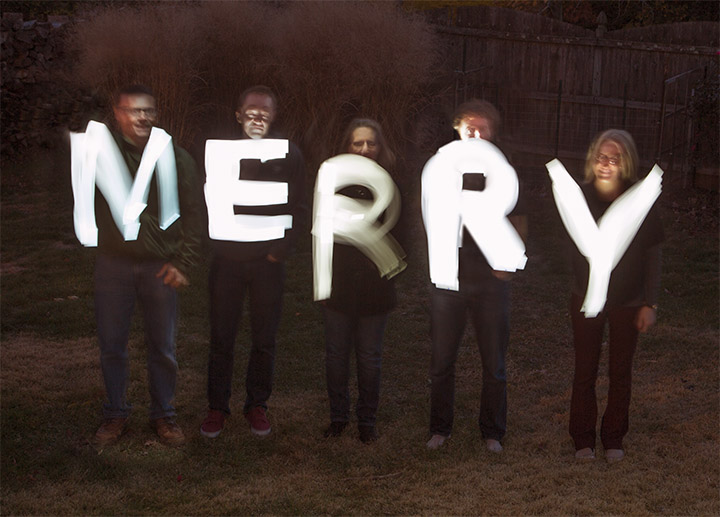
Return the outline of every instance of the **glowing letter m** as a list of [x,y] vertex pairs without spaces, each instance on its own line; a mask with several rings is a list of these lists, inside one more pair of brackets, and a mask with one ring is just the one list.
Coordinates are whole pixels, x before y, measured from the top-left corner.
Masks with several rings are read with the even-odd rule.
[[164,130],[153,127],[134,180],[108,128],[101,123],[90,120],[85,133],[71,133],[72,188],[75,202],[74,211],[74,224],[77,237],[84,246],[97,246],[98,234],[94,209],[95,187],[99,189],[108,204],[114,221],[126,241],[137,240],[140,226],[139,218],[146,206],[153,172],[157,168],[159,199],[159,216],[160,228],[165,230],[180,216],[178,199],[176,166],[171,137]]

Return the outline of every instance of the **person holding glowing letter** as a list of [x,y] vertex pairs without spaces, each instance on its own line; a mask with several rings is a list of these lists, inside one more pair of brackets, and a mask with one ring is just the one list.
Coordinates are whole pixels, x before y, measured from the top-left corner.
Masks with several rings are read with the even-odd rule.
[[107,398],[103,411],[105,420],[95,434],[95,442],[101,446],[114,444],[126,430],[132,406],[127,399],[129,376],[128,341],[135,302],[139,302],[144,322],[150,402],[150,423],[164,443],[175,446],[184,443],[184,434],[175,421],[174,397],[177,373],[176,348],[177,289],[187,285],[189,268],[197,263],[201,249],[203,204],[195,163],[188,153],[174,145],[170,136],[155,126],[158,114],[154,93],[146,86],[134,85],[120,89],[113,99],[113,110],[117,129],[110,130],[102,123],[91,121],[85,133],[71,134],[76,233],[84,245],[98,247],[94,274],[96,315],[101,363]]
[[455,364],[468,313],[475,328],[478,346],[482,360],[483,382],[478,426],[489,451],[502,452],[501,441],[506,431],[507,404],[505,358],[509,337],[510,278],[513,272],[524,267],[527,260],[523,241],[528,230],[523,206],[518,202],[519,186],[516,174],[504,156],[491,142],[495,141],[500,121],[498,110],[487,101],[473,100],[458,106],[452,123],[461,138],[441,148],[425,165],[422,180],[422,207],[428,242],[430,277],[434,286],[431,292],[431,405],[429,450],[442,446],[451,433],[454,414]]
[[236,140],[207,140],[205,158],[207,178],[205,188],[209,227],[213,250],[209,276],[211,333],[208,372],[208,413],[201,425],[201,434],[212,439],[220,434],[229,415],[235,342],[241,317],[243,300],[248,296],[252,340],[246,377],[246,396],[243,411],[254,436],[264,436],[270,433],[271,426],[266,414],[267,404],[272,388],[277,331],[280,320],[285,277],[284,261],[290,253],[297,235],[297,226],[304,210],[304,160],[298,148],[286,139],[274,139],[269,134],[278,110],[277,100],[273,92],[265,86],[253,86],[240,95],[235,114],[240,138]]
[[383,335],[389,313],[396,303],[393,277],[405,268],[404,253],[389,232],[396,223],[400,209],[400,193],[386,170],[394,165],[394,155],[387,146],[379,124],[372,119],[354,119],[348,126],[342,142],[342,150],[347,153],[329,159],[321,165],[318,175],[314,207],[313,248],[315,277],[315,299],[322,303],[325,330],[327,387],[330,404],[330,425],[324,433],[325,437],[339,437],[348,425],[350,415],[349,374],[351,349],[355,348],[359,396],[356,407],[359,437],[364,444],[377,440],[376,415],[379,400]]
[[628,430],[632,364],[639,332],[645,332],[655,323],[661,264],[661,243],[664,237],[655,202],[660,193],[661,172],[657,165],[642,182],[637,179],[638,156],[635,144],[630,134],[622,130],[611,129],[599,134],[590,145],[585,162],[585,182],[579,187],[556,159],[547,165],[553,184],[553,192],[560,215],[574,244],[572,254],[573,281],[570,310],[574,338],[575,362],[569,428],[576,449],[575,458],[582,460],[595,460],[597,405],[595,387],[605,324],[609,323],[609,387],[607,405],[600,428],[601,439],[608,463],[624,459],[623,438]]

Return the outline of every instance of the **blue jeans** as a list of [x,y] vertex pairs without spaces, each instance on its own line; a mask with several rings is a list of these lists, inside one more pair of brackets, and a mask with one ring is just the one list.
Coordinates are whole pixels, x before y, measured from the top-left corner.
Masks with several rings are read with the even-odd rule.
[[479,285],[456,292],[432,287],[431,296],[431,327],[432,349],[430,373],[431,377],[431,406],[430,433],[449,436],[453,425],[454,411],[455,367],[459,346],[463,336],[468,312],[476,333],[477,342],[482,361],[482,389],[479,420],[479,425],[483,438],[501,440],[506,431],[507,400],[505,358],[509,337],[509,283],[493,277]]
[[245,262],[231,260],[216,256],[212,260],[209,274],[211,338],[208,371],[208,394],[209,408],[230,413],[229,403],[231,395],[235,342],[242,314],[243,301],[247,292],[249,298],[250,320],[252,342],[246,377],[246,398],[243,410],[245,414],[257,405],[266,408],[272,389],[277,330],[280,320],[285,274],[284,263],[271,263],[265,259]]
[[352,316],[324,307],[323,311],[325,327],[326,355],[326,373],[327,387],[330,404],[330,416],[332,422],[348,422],[350,411],[349,379],[350,351],[355,348],[359,394],[356,411],[359,426],[375,426],[379,398],[381,371],[382,341],[388,315],[384,314],[367,316]]
[[151,400],[150,420],[176,415],[172,404],[174,397],[177,373],[175,338],[177,311],[177,294],[176,289],[163,284],[162,278],[155,277],[163,265],[163,261],[141,261],[98,254],[96,261],[94,277],[95,291],[95,308],[101,365],[107,397],[103,412],[106,418],[128,417],[132,406],[127,400],[127,389],[129,377],[128,342],[135,301],[139,301],[144,323],[145,342],[147,349],[147,373]]

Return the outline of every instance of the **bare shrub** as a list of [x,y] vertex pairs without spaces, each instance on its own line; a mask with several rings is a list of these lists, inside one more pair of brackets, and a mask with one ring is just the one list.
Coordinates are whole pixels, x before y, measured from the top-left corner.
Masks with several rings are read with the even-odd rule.
[[336,151],[345,124],[358,114],[378,119],[383,125],[390,145],[397,149],[405,145],[411,119],[427,100],[425,89],[429,83],[434,57],[434,38],[428,25],[402,11],[393,3],[327,2],[290,2],[286,4],[255,2],[208,2],[178,6],[140,4],[136,9],[104,9],[77,26],[74,41],[78,56],[78,81],[109,93],[121,83],[144,82],[157,91],[164,123],[179,141],[188,144],[199,127],[209,131],[234,123],[232,115],[239,92],[253,84],[266,84],[277,91],[280,101],[280,123],[287,136],[300,144],[313,167]]
[[[433,60],[433,37],[425,23],[410,17],[389,3],[349,3],[341,2],[319,3],[293,3],[278,22],[275,45],[282,61],[277,77],[278,88],[293,108],[288,117],[288,129],[294,131],[296,137],[303,135],[306,149],[316,145],[321,159],[336,151],[345,125],[356,116],[361,115],[377,119],[384,128],[391,147],[398,148],[401,144],[414,109],[424,100],[422,88],[428,84]],[[290,69],[294,72],[282,74],[282,69]]]
[[202,105],[199,94],[204,82],[199,73],[200,58],[197,49],[201,34],[192,14],[195,9],[188,6],[181,9],[168,4],[150,5],[146,4],[136,9],[126,8],[119,9],[107,8],[84,13],[87,19],[77,24],[71,38],[71,44],[77,55],[75,78],[82,86],[92,88],[109,99],[116,90],[124,85],[138,83],[147,85],[156,92],[161,124],[169,130],[178,141],[186,143],[192,140],[195,128],[193,120]]

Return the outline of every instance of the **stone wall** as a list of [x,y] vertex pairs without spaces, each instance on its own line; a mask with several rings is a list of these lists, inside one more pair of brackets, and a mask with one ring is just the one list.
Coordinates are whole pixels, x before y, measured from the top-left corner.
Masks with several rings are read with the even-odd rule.
[[49,147],[56,145],[63,133],[63,129],[79,123],[83,113],[93,109],[96,102],[88,92],[79,92],[70,85],[64,39],[70,27],[67,17],[48,17],[48,21],[24,20],[21,13],[4,13],[0,22],[1,37],[0,87],[2,92],[2,112],[0,125],[1,152],[3,160],[16,158],[38,146]]

